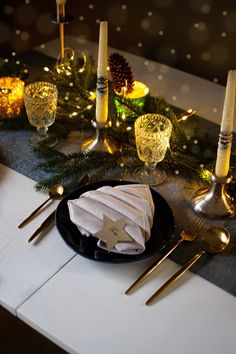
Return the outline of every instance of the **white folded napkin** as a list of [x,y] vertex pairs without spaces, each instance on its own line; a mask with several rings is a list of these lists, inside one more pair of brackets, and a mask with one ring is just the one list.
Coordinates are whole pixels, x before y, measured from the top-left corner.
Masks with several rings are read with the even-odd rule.
[[[139,254],[145,250],[145,243],[150,237],[150,233],[153,222],[153,218],[155,209],[149,186],[140,184],[130,184],[126,185],[119,185],[114,187],[108,186],[104,186],[96,190],[89,191],[81,195],[78,199],[68,200],[68,206],[71,221],[76,225],[81,233],[87,236],[94,235],[104,229],[104,218],[115,222],[123,218],[125,221],[123,229],[128,236],[130,241],[117,241],[113,247],[112,252],[127,254]],[[99,247],[107,249],[106,241],[99,239],[98,244]]]

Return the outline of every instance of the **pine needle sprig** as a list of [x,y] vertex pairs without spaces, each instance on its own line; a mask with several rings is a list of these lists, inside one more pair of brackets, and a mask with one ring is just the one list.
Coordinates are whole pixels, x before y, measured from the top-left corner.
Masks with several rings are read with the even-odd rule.
[[76,186],[76,182],[80,179],[82,175],[86,173],[90,173],[93,177],[95,179],[104,175],[111,169],[117,168],[115,167],[120,165],[119,164],[121,160],[120,152],[111,155],[105,152],[90,151],[88,152],[75,152],[67,155],[67,154],[60,153],[59,156],[53,159],[48,159],[47,161],[39,163],[38,166],[43,169],[47,171],[53,171],[54,175],[44,179],[36,184],[36,191],[49,189],[54,183],[61,183],[68,187],[72,188]]
[[63,157],[64,155],[63,153],[58,150],[53,148],[49,146],[47,146],[40,144],[36,144],[38,145],[33,146],[32,150],[35,155],[40,158],[46,158],[44,157],[50,158]]
[[[120,104],[127,108],[128,112],[130,110],[132,113],[131,118],[132,116],[132,122],[134,122],[135,117],[137,117],[141,115],[145,114],[145,110],[141,109],[140,108],[140,107],[132,102],[132,100],[123,96],[117,96],[117,99]],[[129,117],[127,115],[126,119],[127,123]]]

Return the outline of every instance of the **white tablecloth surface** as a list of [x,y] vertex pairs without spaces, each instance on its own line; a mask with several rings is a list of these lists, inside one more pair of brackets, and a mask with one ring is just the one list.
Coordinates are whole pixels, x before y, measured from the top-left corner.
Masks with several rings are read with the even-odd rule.
[[124,294],[125,290],[150,262],[148,260],[136,263],[119,265],[96,263],[78,256],[71,261],[24,304],[18,309],[17,313],[20,318],[71,353],[96,354],[159,354],[197,354],[201,353],[208,354],[234,354],[236,341],[235,337],[236,329],[236,298],[196,275],[190,273],[171,291],[150,307],[144,306],[144,301],[171,275],[179,268],[176,264],[168,260],[162,265],[154,278],[132,295],[128,296]]
[[14,314],[19,306],[36,291],[66,263],[75,255],[74,251],[64,246],[64,242],[57,234],[55,228],[50,229],[46,237],[37,245],[27,243],[28,239],[54,207],[55,209],[58,202],[54,201],[26,226],[21,229],[17,227],[26,216],[28,215],[48,197],[43,193],[36,193],[34,190],[34,181],[1,164],[0,165],[0,236],[0,304]]

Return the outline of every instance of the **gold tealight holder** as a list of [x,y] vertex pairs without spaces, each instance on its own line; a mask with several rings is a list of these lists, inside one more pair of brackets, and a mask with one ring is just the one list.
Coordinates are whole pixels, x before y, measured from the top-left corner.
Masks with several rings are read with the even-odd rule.
[[24,82],[20,79],[16,77],[1,77],[0,80],[0,117],[3,118],[13,118],[19,116],[22,110],[24,102],[23,101]]
[[125,87],[121,89],[121,93],[117,93],[115,90],[115,95],[114,102],[118,121],[126,120],[126,116],[132,118],[135,114],[124,104],[121,102],[122,97],[126,99],[130,99],[132,103],[133,104],[138,107],[138,108],[143,109],[145,102],[147,96],[149,92],[149,88],[143,83],[139,81],[135,81],[134,80],[132,92],[126,93],[126,89]]

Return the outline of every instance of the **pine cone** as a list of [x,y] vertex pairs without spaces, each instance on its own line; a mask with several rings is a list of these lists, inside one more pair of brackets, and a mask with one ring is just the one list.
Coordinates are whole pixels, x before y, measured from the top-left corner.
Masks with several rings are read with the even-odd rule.
[[122,91],[122,87],[126,87],[126,93],[128,93],[132,92],[134,83],[133,75],[130,67],[128,63],[124,57],[118,53],[114,53],[110,55],[109,60],[109,65],[114,89],[117,93],[121,93]]

